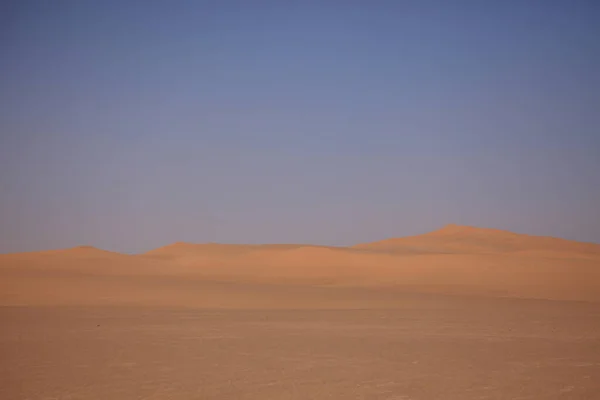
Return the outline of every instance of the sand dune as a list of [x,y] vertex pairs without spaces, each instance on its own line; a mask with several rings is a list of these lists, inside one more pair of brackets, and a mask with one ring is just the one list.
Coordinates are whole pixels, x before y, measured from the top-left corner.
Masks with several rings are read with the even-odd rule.
[[159,399],[330,399],[371,398],[376,399],[595,398],[600,385],[592,378],[600,372],[598,357],[600,289],[600,246],[485,229],[451,226],[428,234],[348,247],[297,245],[245,245],[177,243],[136,255],[119,254],[87,246],[49,251],[0,255],[0,355],[0,398]]
[[[449,225],[441,229],[427,234],[358,245],[350,247],[335,247],[287,244],[277,245],[246,245],[177,243],[137,255],[127,255],[84,246],[60,250],[0,255],[0,303],[5,304],[85,303],[96,304],[127,302],[158,304],[205,304],[206,296],[198,292],[206,289],[207,282],[227,282],[239,284],[257,284],[341,288],[384,288],[398,291],[572,300],[600,301],[600,245],[545,237],[531,236],[490,229]],[[250,301],[230,294],[242,303]]]
[[395,238],[371,243],[361,244],[354,246],[356,248],[395,252],[440,253],[514,253],[518,252],[530,254],[565,255],[572,257],[584,256],[591,257],[600,257],[600,245],[592,243],[585,243],[550,237],[525,235],[494,229],[472,227],[450,224],[438,230],[426,234],[401,238]]

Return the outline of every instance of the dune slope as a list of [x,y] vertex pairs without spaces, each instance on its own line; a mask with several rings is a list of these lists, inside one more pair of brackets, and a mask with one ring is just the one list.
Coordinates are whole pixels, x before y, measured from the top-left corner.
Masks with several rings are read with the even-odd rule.
[[305,297],[297,297],[293,302],[296,306],[316,300],[311,288],[327,288],[328,292],[318,292],[326,298],[349,288],[389,291],[572,300],[600,301],[600,245],[553,238],[523,235],[497,230],[450,225],[428,234],[345,247],[301,245],[242,245],[177,243],[137,255],[126,255],[85,246],[61,250],[0,255],[0,304],[173,304],[195,306],[247,306],[252,303],[266,306],[270,303],[291,304],[288,289],[269,291],[275,288],[307,288]]
[[577,242],[558,238],[520,234],[507,231],[450,224],[438,230],[421,235],[401,238],[394,238],[376,242],[356,245],[355,248],[394,252],[431,253],[468,253],[472,254],[489,253],[495,254],[502,253],[517,253],[556,256],[561,255],[571,257],[587,257],[591,258],[600,257],[600,244]]

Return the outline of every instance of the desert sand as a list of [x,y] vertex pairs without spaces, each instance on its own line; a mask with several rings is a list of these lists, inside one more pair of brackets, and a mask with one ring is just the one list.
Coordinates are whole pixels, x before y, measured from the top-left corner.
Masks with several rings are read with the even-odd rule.
[[344,247],[309,245],[241,245],[176,243],[141,254],[121,254],[86,246],[60,250],[0,255],[0,398],[5,399],[551,399],[600,399],[600,250],[600,245],[465,226],[449,225],[427,234]]

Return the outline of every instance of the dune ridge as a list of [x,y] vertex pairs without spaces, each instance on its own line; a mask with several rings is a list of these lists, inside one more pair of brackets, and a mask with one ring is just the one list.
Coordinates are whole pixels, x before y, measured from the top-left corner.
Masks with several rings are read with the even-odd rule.
[[69,304],[83,301],[94,304],[133,302],[150,304],[179,303],[204,305],[208,295],[203,291],[207,282],[253,285],[292,285],[304,287],[327,287],[334,291],[340,288],[364,288],[415,292],[567,300],[600,301],[600,245],[548,237],[525,235],[500,230],[453,225],[425,234],[342,247],[295,244],[242,245],[209,243],[197,244],[179,242],[136,255],[121,254],[86,246],[58,250],[0,255],[0,304]]
[[425,234],[400,238],[393,238],[375,242],[359,244],[353,247],[358,248],[396,252],[403,251],[411,251],[435,253],[522,253],[555,254],[563,253],[573,256],[586,256],[595,257],[600,256],[600,245],[593,243],[580,242],[552,237],[521,234],[502,230],[449,224],[437,230]]

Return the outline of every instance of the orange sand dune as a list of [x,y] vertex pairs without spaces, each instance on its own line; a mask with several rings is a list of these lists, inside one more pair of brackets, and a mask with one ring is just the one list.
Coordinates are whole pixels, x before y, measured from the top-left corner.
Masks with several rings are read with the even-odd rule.
[[267,244],[255,245],[210,243],[204,244],[195,244],[183,242],[178,242],[173,244],[158,248],[145,253],[142,255],[157,258],[167,258],[172,259],[193,257],[202,256],[232,256],[254,252],[280,250],[291,250],[304,247],[319,248],[330,248],[332,247],[323,246],[295,244]]
[[[304,287],[327,287],[334,293],[344,288],[365,288],[392,291],[571,300],[600,301],[600,245],[553,238],[523,235],[497,230],[450,225],[427,234],[347,247],[335,247],[304,245],[242,245],[177,243],[137,255],[128,255],[106,251],[87,246],[61,250],[0,255],[0,304],[94,304],[117,303],[201,305],[212,304],[210,298],[229,298],[225,303],[247,305],[267,293],[254,290],[225,292],[208,283],[221,282],[244,286],[265,285],[270,288],[295,286]],[[291,299],[284,296],[276,300],[289,305]]]
[[402,238],[394,238],[372,243],[360,244],[353,247],[357,248],[383,251],[402,252],[433,253],[511,253],[518,252],[529,253],[566,254],[570,256],[577,256],[600,257],[600,245],[592,243],[585,243],[550,237],[525,235],[494,229],[480,228],[450,224],[438,230],[426,234]]

